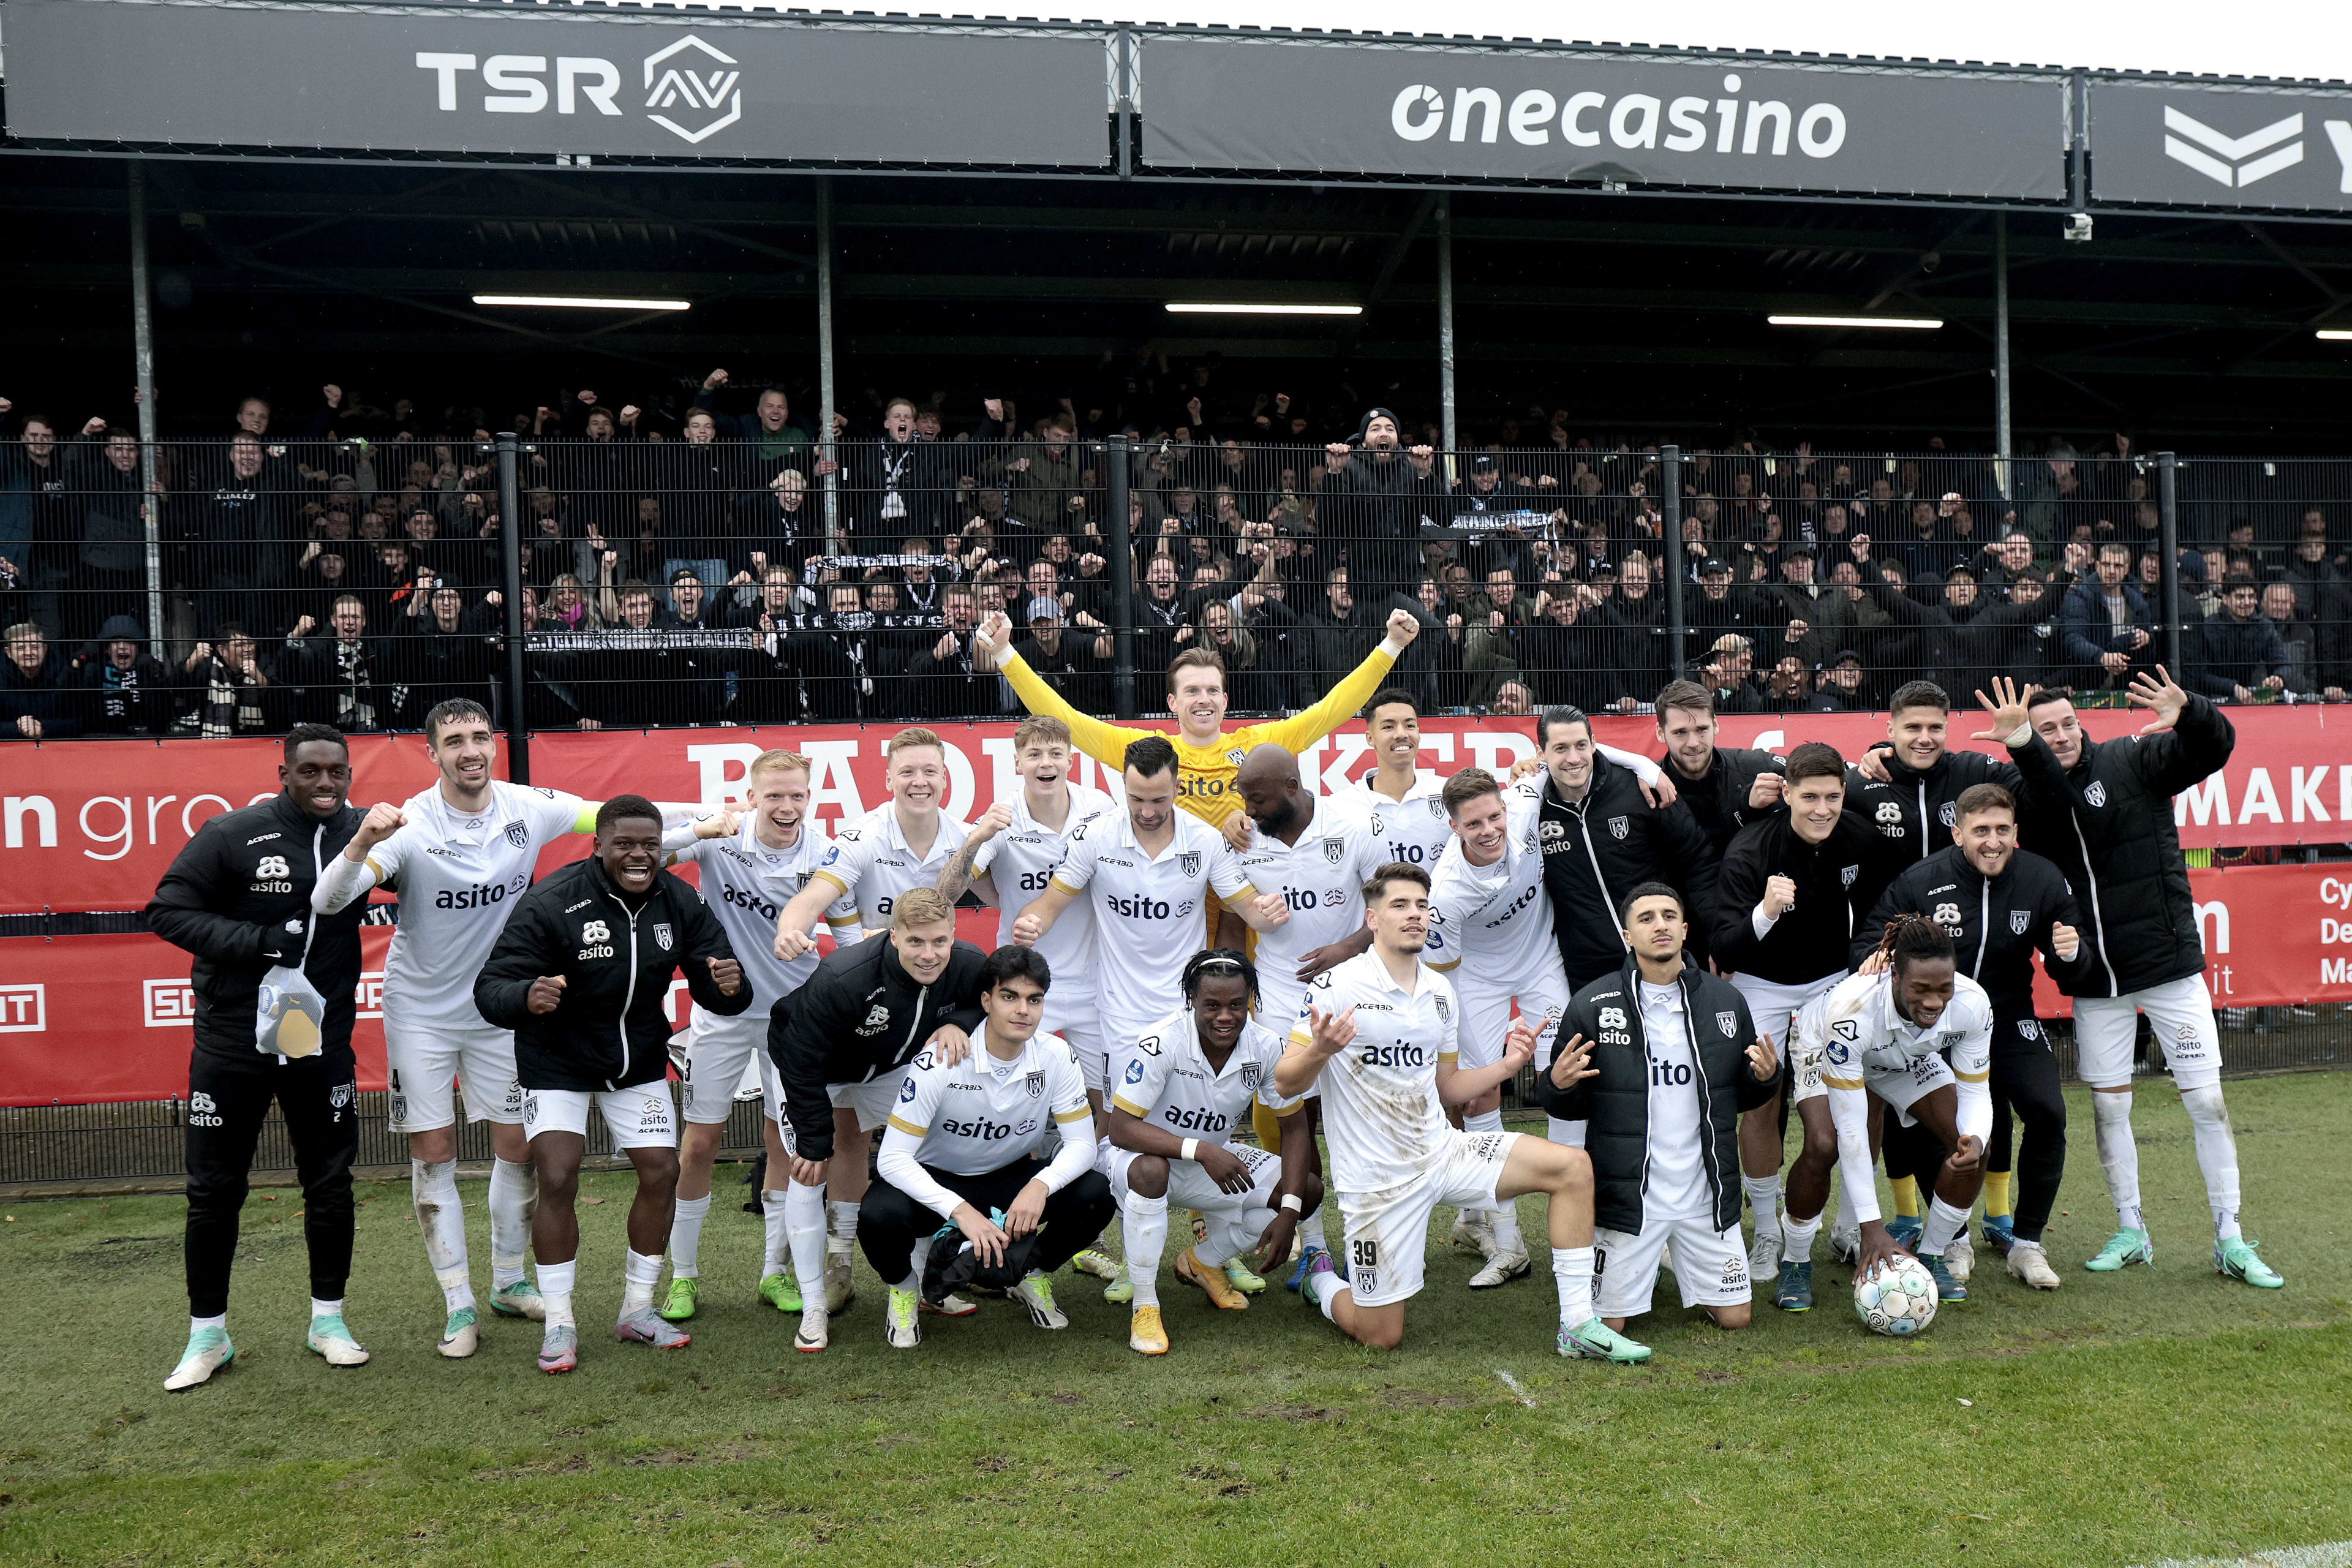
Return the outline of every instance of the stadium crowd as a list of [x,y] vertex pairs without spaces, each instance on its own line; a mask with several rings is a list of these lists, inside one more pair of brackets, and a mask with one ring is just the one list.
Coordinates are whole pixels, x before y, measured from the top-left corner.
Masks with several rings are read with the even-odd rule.
[[[1370,651],[1397,607],[1424,626],[1399,675],[1432,710],[1637,711],[1667,679],[1697,679],[1725,713],[1874,709],[1914,678],[1969,692],[1998,670],[2111,702],[2161,654],[2165,622],[2181,622],[2189,689],[2224,701],[2341,698],[2352,680],[2352,523],[2326,500],[2277,494],[2183,505],[2177,605],[2162,605],[2155,465],[2120,434],[2088,454],[2053,440],[2002,489],[1991,460],[1943,449],[1867,458],[1742,444],[1684,458],[1680,540],[1666,541],[1658,449],[1581,435],[1567,409],[1505,420],[1448,454],[1433,426],[1337,396],[1318,405],[1228,385],[1223,363],[1140,356],[1036,412],[1003,397],[868,397],[824,445],[783,387],[740,387],[724,370],[634,403],[576,388],[507,417],[366,405],[334,384],[291,419],[257,396],[223,405],[219,431],[158,446],[152,497],[130,411],[70,423],[0,395],[1,731],[14,738],[135,733],[277,733],[307,720],[357,731],[414,728],[446,697],[496,700],[505,614],[493,427],[523,436],[520,529],[533,727],[991,717],[1020,710],[973,629],[1000,611],[1024,631],[1020,651],[1089,712],[1111,708],[1116,627],[1133,628],[1133,667],[1149,676],[1189,647],[1222,654],[1237,712],[1300,709]],[[1114,595],[1106,436],[1128,435],[1132,595]],[[1687,663],[1670,668],[1667,573],[1682,575]],[[145,542],[151,506],[160,535],[163,625],[152,628]]]

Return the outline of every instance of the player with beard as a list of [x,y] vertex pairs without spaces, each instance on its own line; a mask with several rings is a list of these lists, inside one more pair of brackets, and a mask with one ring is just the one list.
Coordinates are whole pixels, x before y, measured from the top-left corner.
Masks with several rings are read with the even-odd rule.
[[[1348,1336],[1372,1348],[1394,1348],[1403,1341],[1404,1302],[1421,1289],[1430,1218],[1438,1204],[1489,1209],[1529,1193],[1544,1192],[1559,1312],[1556,1347],[1562,1355],[1630,1363],[1646,1360],[1651,1352],[1608,1329],[1592,1311],[1592,1171],[1584,1152],[1509,1132],[1469,1132],[1448,1126],[1440,1106],[1467,1104],[1516,1076],[1535,1054],[1537,1031],[1524,1021],[1513,1026],[1496,1065],[1474,1071],[1457,1068],[1460,1009],[1449,982],[1421,961],[1430,922],[1427,872],[1404,863],[1382,867],[1364,892],[1371,950],[1317,976],[1276,1073],[1276,1091],[1288,1099],[1320,1089],[1349,1268],[1344,1282],[1328,1255],[1316,1259],[1300,1292]],[[1590,1047],[1575,1041],[1554,1064],[1555,1080],[1572,1084],[1589,1072]]]
[[[2046,1030],[2034,1014],[2032,958],[2039,948],[2050,974],[2062,980],[2080,974],[2080,915],[2064,877],[2052,861],[2017,847],[2017,811],[2009,791],[1990,784],[1973,786],[1960,796],[1953,845],[1905,870],[1887,889],[1853,941],[1852,958],[1858,964],[1878,947],[1885,926],[1900,910],[1923,909],[1950,933],[1963,970],[1986,989],[1994,1008],[1990,1087],[1993,1108],[1985,1184],[1985,1240],[2007,1255],[2007,1272],[2035,1289],[2058,1289],[2061,1281],[2048,1262],[2041,1240],[2063,1173],[2066,1113],[2056,1060]],[[2013,1214],[2010,1204],[2011,1109],[2023,1128]],[[1948,1263],[1963,1284],[1962,1235],[1947,1250]],[[1898,1128],[1889,1143],[1907,1136]]]
[[1781,803],[1786,762],[1769,752],[1718,746],[1718,726],[1712,693],[1695,681],[1676,680],[1661,689],[1656,702],[1657,732],[1664,749],[1675,790],[1719,857],[1739,829],[1773,813]]

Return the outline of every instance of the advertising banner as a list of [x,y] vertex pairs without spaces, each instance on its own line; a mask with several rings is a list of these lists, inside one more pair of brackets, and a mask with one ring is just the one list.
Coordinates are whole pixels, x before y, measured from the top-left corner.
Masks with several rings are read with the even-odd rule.
[[8,133],[43,142],[555,156],[1103,167],[1108,163],[1106,47],[1099,37],[882,26],[706,13],[228,5],[182,0],[5,0]]
[[[8,747],[0,786],[0,913],[142,909],[175,854],[208,816],[274,793],[280,746],[269,740],[64,742]],[[895,725],[549,732],[532,739],[532,782],[599,800],[622,793],[711,804],[740,799],[749,761],[769,747],[797,749],[813,758],[815,817],[830,825],[886,799],[882,750]],[[2186,847],[2352,842],[2352,709],[2255,707],[2228,709],[2238,740],[2226,769],[2174,801]],[[1011,721],[938,726],[949,747],[950,811],[968,819],[1015,792]],[[1535,750],[1531,720],[1431,719],[1423,723],[1423,769],[1435,778],[1472,764],[1499,771]],[[1813,739],[1835,745],[1851,759],[1886,732],[1884,714],[1795,714],[1725,718],[1721,743],[1780,751]],[[404,801],[435,781],[419,737],[355,738],[353,802]],[[1302,756],[1324,793],[1373,768],[1361,724],[1350,723]],[[1601,742],[1654,755],[1662,753],[1650,717],[1601,715],[1595,722]],[[2147,721],[2137,712],[2084,711],[2084,727],[2101,740],[2135,732]],[[1982,717],[1958,712],[1952,720],[1953,745],[2000,753],[1996,744],[1969,739]],[[1118,778],[1086,763],[1080,780],[1118,793]],[[550,858],[547,866],[585,852],[584,838]]]
[[2094,79],[2088,85],[2090,128],[2095,153],[2092,166],[2092,195],[2097,202],[2352,212],[2352,89],[2339,84],[2318,91],[2235,84]]
[[[161,1100],[186,1094],[192,1010],[188,954],[148,935],[0,940],[0,1106]],[[2217,1007],[2243,1007],[2311,1001],[2352,1001],[2352,866],[2290,866],[2191,872],[2191,886],[2208,959],[2206,979]],[[384,1087],[380,978],[391,929],[371,926],[362,931],[365,956],[355,1037],[362,1089]],[[982,946],[993,946],[998,912],[967,910],[961,916],[959,935]],[[2044,979],[2038,988],[2038,1007],[2044,1017],[2063,1016],[2066,1005]],[[688,1005],[681,980],[674,983],[668,999],[673,1022],[683,1026]]]
[[1863,66],[1394,44],[1363,38],[1333,43],[1150,37],[1140,45],[1143,157],[1151,167],[1342,172],[1439,178],[1595,180],[1723,188],[2059,200],[2066,194],[2063,76],[1939,73]]

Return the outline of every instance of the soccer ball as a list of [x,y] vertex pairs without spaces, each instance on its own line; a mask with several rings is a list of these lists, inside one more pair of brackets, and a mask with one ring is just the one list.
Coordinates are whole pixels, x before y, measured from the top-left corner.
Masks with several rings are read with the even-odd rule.
[[1937,1304],[1937,1286],[1928,1270],[1914,1258],[1902,1254],[1868,1275],[1857,1275],[1854,1284],[1854,1303],[1857,1315],[1872,1331],[1893,1336],[1909,1336],[1923,1331],[1934,1320]]

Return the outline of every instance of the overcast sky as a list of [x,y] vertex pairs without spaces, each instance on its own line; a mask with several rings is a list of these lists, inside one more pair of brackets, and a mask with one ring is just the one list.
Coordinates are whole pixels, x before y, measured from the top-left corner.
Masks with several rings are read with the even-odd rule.
[[2344,0],[994,0],[982,6],[940,5],[943,12],[1112,21],[1148,21],[1456,34],[1720,48],[1755,48],[2147,70],[2345,79],[2352,77],[2352,5]]

